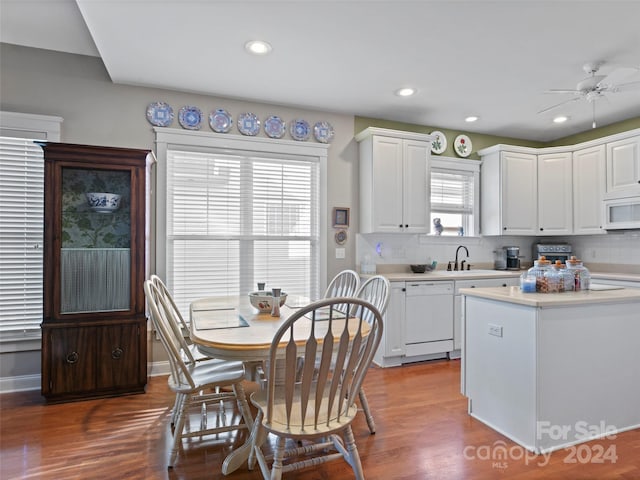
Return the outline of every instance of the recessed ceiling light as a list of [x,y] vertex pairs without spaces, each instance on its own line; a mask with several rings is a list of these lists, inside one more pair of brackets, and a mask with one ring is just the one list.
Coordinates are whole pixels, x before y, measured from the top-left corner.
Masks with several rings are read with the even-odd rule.
[[567,121],[568,119],[568,117],[566,116],[558,116],[554,118],[553,117],[553,122],[556,123],[563,123]]
[[395,94],[399,96],[406,97],[414,95],[416,93],[416,89],[408,87],[404,87],[406,88],[401,88],[397,90],[396,90]]
[[465,122],[469,122],[469,123],[477,121],[480,118],[477,116],[472,115],[465,118]]
[[272,49],[271,45],[267,42],[258,40],[248,41],[245,45],[245,50],[250,53],[256,55],[265,55],[269,53]]

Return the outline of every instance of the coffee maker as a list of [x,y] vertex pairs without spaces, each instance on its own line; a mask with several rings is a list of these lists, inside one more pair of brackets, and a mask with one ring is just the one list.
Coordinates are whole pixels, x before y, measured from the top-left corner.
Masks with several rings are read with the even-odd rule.
[[506,270],[520,270],[520,265],[519,246],[509,246],[504,248],[506,255]]
[[519,247],[515,246],[504,246],[494,251],[495,256],[494,259],[494,268],[497,270],[519,270],[520,266]]

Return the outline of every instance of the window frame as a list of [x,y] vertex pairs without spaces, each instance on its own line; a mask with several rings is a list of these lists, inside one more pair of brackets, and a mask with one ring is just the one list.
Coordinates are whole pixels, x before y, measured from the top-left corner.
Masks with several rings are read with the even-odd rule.
[[[432,172],[435,169],[447,173],[463,173],[472,176],[474,185],[473,200],[473,225],[474,231],[473,235],[464,234],[465,237],[480,237],[480,174],[481,160],[472,160],[449,157],[437,156],[439,157],[432,157],[430,168]],[[430,236],[436,237],[430,219]],[[457,236],[451,235],[442,235],[441,238],[454,238]],[[429,213],[429,218],[433,212],[432,208]],[[430,179],[430,192],[432,187]]]
[[[59,142],[61,137],[61,125],[63,121],[63,117],[46,115],[28,114],[16,112],[0,111],[0,136],[8,137],[21,138],[27,140],[41,140],[55,142]],[[18,336],[8,336],[10,337],[0,336],[0,353],[4,353],[41,350],[41,333],[40,331],[32,335]],[[44,182],[44,176],[42,180]]]
[[157,167],[155,171],[155,192],[152,192],[152,214],[151,231],[155,232],[151,246],[152,251],[150,269],[162,278],[166,278],[169,262],[167,246],[167,219],[165,213],[167,209],[167,151],[174,149],[179,150],[183,149],[196,151],[206,149],[226,150],[228,152],[255,152],[259,154],[315,157],[319,159],[319,209],[320,215],[319,236],[320,262],[318,283],[321,289],[326,285],[327,265],[327,241],[325,233],[327,229],[327,180],[328,144],[304,143],[295,141],[212,133],[191,131],[154,127],[156,138],[156,149]]

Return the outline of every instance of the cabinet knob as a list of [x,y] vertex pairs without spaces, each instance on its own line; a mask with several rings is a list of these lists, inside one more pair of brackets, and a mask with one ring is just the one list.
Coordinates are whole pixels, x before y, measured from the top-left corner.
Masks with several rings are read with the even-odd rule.
[[121,348],[117,347],[111,353],[111,355],[112,359],[116,360],[121,358],[123,353],[123,351]]
[[76,352],[71,352],[66,358],[66,362],[69,364],[75,364],[79,359],[79,354]]
[[506,231],[507,229],[506,225],[504,228],[503,226],[503,230]]
[[408,228],[410,226],[407,224],[405,224],[405,228]]
[[403,228],[403,225],[401,224],[399,224],[399,228]]
[[541,227],[538,229],[541,231],[545,230]]

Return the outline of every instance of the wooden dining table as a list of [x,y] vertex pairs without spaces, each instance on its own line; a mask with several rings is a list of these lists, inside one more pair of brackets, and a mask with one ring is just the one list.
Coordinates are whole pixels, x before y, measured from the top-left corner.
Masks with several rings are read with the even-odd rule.
[[[247,295],[243,296],[213,297],[194,300],[190,306],[190,338],[201,353],[214,358],[243,361],[248,368],[248,380],[260,381],[255,372],[255,366],[260,365],[268,359],[271,344],[275,334],[280,327],[294,312],[310,303],[309,299],[300,296],[288,295],[285,305],[280,308],[280,317],[275,317],[269,313],[261,313],[251,305]],[[244,444],[230,453],[223,462],[222,471],[225,475],[234,471],[248,460],[254,438],[250,436]],[[302,347],[308,338],[313,321],[309,318],[304,317],[297,326],[294,338]],[[329,322],[320,321],[315,324],[316,338],[323,338]],[[350,321],[349,329],[353,334],[358,328],[359,320],[353,317]],[[367,334],[369,326],[365,324],[362,332]],[[282,346],[284,351],[285,342]]]

